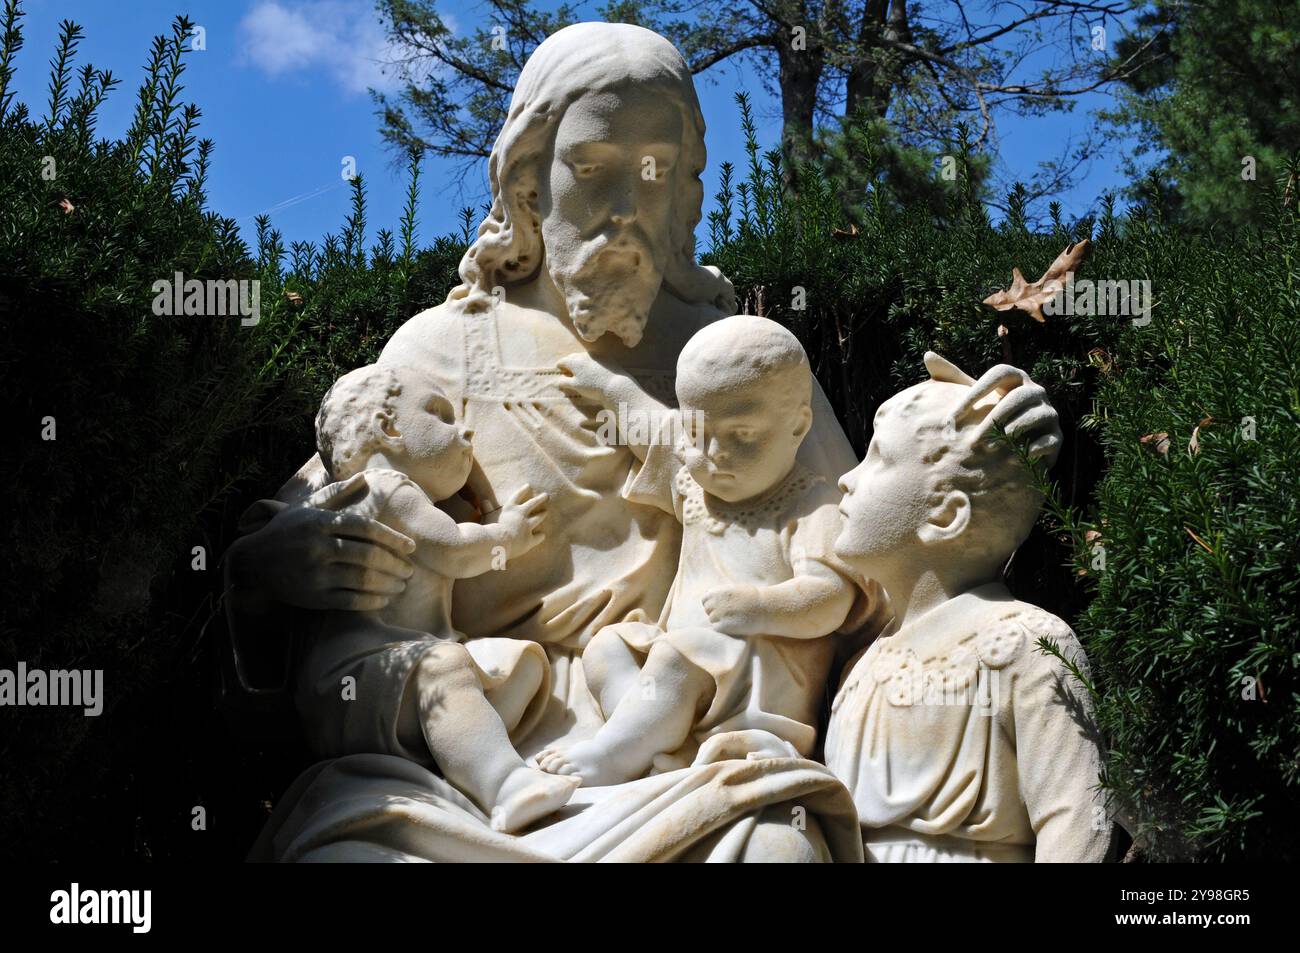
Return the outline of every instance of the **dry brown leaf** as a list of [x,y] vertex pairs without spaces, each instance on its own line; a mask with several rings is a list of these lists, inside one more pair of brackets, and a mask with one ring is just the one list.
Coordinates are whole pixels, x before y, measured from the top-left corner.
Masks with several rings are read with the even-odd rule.
[[1184,528],[1191,538],[1207,552],[1212,555],[1216,555],[1214,550],[1197,534],[1190,527],[1185,525]]
[[1013,268],[1013,282],[1010,288],[999,291],[987,297],[983,303],[1001,311],[1016,309],[1028,314],[1040,323],[1046,323],[1041,307],[1064,287],[1067,274],[1077,271],[1078,267],[1087,257],[1091,249],[1091,242],[1086,239],[1066,247],[1036,282],[1027,282],[1018,268]]
[[1170,440],[1167,432],[1158,432],[1145,435],[1140,438],[1140,442],[1161,455],[1167,455],[1170,447]]
[[296,292],[286,290],[283,294],[284,297],[295,309],[302,306],[303,302],[303,298],[301,294]]
[[1199,434],[1202,428],[1210,426],[1215,418],[1208,416],[1201,420],[1199,424],[1194,429],[1189,444],[1189,453],[1194,454],[1199,453]]

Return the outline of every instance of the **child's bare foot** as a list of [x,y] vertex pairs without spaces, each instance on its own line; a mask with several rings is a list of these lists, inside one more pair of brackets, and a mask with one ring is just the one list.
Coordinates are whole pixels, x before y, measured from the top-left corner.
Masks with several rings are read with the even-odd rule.
[[537,755],[537,761],[542,770],[555,775],[580,778],[582,784],[589,786],[600,786],[620,783],[635,778],[635,770],[627,770],[616,761],[595,738],[567,746],[547,749]]
[[565,805],[581,782],[578,778],[557,776],[525,765],[511,771],[502,784],[491,812],[491,825],[494,830],[505,833],[514,833]]

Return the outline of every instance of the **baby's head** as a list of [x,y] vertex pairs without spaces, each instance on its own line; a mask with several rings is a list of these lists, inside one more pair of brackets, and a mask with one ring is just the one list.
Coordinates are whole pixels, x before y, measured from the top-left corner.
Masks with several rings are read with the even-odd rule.
[[397,470],[411,477],[432,499],[445,499],[464,486],[473,462],[470,431],[457,426],[453,406],[444,393],[422,372],[408,367],[374,364],[355,369],[337,380],[324,397],[316,421],[317,445],[332,481],[341,481],[370,466],[381,466]]
[[755,498],[780,482],[794,465],[796,454],[812,423],[810,366],[803,348],[791,332],[773,321],[750,315],[736,315],[707,325],[691,338],[681,352],[677,366],[676,391],[688,440],[683,443],[684,460],[692,477],[709,494],[730,503]]
[[884,402],[876,412],[874,435],[865,460],[840,481],[846,524],[835,544],[836,553],[873,579],[889,575],[888,566],[898,559],[938,569],[947,566],[964,578],[996,579],[1001,567],[1030,532],[1043,500],[1032,484],[1029,472],[1011,446],[994,434],[990,413],[1006,393],[995,390],[974,400],[973,379],[936,354],[926,353],[925,362],[932,379],[902,391]]

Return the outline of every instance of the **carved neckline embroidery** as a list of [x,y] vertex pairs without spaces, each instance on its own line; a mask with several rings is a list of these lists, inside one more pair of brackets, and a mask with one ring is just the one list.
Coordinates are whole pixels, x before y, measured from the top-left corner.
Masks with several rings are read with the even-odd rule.
[[880,685],[890,706],[907,708],[926,697],[927,692],[961,696],[968,692],[982,669],[996,672],[1010,665],[1024,649],[1030,634],[1022,611],[1014,610],[975,631],[962,636],[943,653],[923,659],[914,648],[899,641],[898,636],[912,629],[913,625],[889,635],[882,635],[856,669],[851,680],[843,686],[833,703],[832,710],[837,710],[847,697],[872,684]]
[[759,499],[732,504],[707,495],[684,466],[679,469],[675,478],[676,489],[683,501],[682,521],[684,525],[705,521],[705,530],[714,535],[721,535],[729,524],[743,528],[751,534],[761,527],[769,525],[785,508],[791,499],[800,497],[816,484],[824,482],[823,478],[797,462],[790,473],[777,487]]
[[[499,401],[507,405],[526,403],[568,403],[571,399],[556,388],[566,377],[556,366],[507,365],[501,356],[499,323],[494,309],[479,315],[465,315],[463,319],[463,348],[464,398]],[[661,370],[627,367],[627,371],[659,399],[673,398],[675,374]]]

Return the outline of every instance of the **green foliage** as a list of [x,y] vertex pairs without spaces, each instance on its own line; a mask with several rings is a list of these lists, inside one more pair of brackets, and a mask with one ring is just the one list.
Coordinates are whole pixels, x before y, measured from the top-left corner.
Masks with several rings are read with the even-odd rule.
[[[874,407],[899,389],[924,378],[923,353],[934,349],[975,375],[1001,360],[1015,363],[1046,387],[1061,416],[1067,443],[1053,473],[1046,515],[1012,561],[1007,577],[1013,591],[1072,622],[1090,656],[1098,717],[1109,744],[1104,785],[1142,854],[1151,859],[1296,858],[1300,847],[1291,819],[1300,805],[1300,635],[1295,567],[1300,565],[1300,356],[1300,228],[1293,205],[1274,196],[1267,227],[1199,235],[1168,223],[1156,203],[1144,203],[1120,219],[1107,199],[1099,218],[1064,224],[1055,205],[1050,230],[1029,230],[1023,189],[1012,191],[1005,220],[994,227],[968,185],[944,192],[938,211],[902,203],[875,187],[852,206],[823,166],[800,171],[804,191],[795,207],[782,193],[779,154],[761,155],[741,101],[750,162],[743,182],[726,169],[708,257],[736,282],[743,307],[788,324],[805,343],[820,381],[859,453],[869,441]],[[1149,280],[1155,301],[1150,324],[1136,327],[1126,315],[1054,315],[1041,325],[1018,313],[998,314],[979,304],[991,291],[1009,284],[1012,266],[1034,280],[1068,244],[1087,237],[1096,245],[1076,279]],[[1245,418],[1254,418],[1255,440],[1246,439]],[[999,343],[999,320],[1010,333]]]
[[1300,330],[1295,280],[1300,222],[1285,208],[1267,231],[1238,235],[1234,243],[1164,240],[1169,229],[1148,219],[1135,222],[1155,285],[1171,289],[1148,326],[1127,332],[1097,390],[1097,413],[1084,422],[1099,435],[1108,461],[1091,518],[1061,503],[1058,489],[1040,473],[1055,527],[1069,532],[1078,574],[1087,577],[1093,597],[1077,623],[1092,661],[1098,720],[1110,743],[1105,785],[1147,858],[1159,860],[1295,859],[1300,845],[1289,819],[1300,791],[1300,643],[1295,628],[1300,595],[1293,567],[1300,565]]
[[[155,829],[196,796],[233,782],[211,776],[230,765],[208,762],[222,730],[213,702],[209,624],[220,610],[220,556],[233,536],[234,518],[248,503],[274,490],[313,450],[312,416],[325,387],[342,372],[372,359],[404,318],[443,300],[465,243],[448,237],[419,252],[412,248],[417,196],[414,177],[399,250],[386,230],[367,251],[363,184],[354,181],[354,208],[340,236],[284,250],[280,235],[262,219],[252,253],[232,221],[205,209],[204,178],[212,144],[194,137],[200,110],[181,101],[188,19],[153,42],[132,125],[119,142],[95,139],[96,110],[118,82],[106,72],[74,65],[80,28],[65,22],[51,68],[48,115],[36,120],[8,89],[21,36],[19,4],[7,0],[0,24],[0,316],[7,332],[0,364],[0,399],[16,426],[6,459],[13,473],[0,522],[6,544],[0,559],[0,667],[104,669],[107,710],[98,720],[69,709],[6,709],[0,751],[6,769],[0,791],[0,853],[14,843],[55,856],[59,840],[94,830],[92,788],[129,819],[147,797],[168,805],[131,838],[106,830],[104,851],[141,856],[175,839]],[[157,314],[154,282],[173,281],[177,271],[187,279],[260,280],[261,321],[248,328],[236,317]],[[206,571],[192,570],[194,546],[204,547]],[[60,782],[75,763],[77,783],[66,790]],[[27,839],[33,829],[50,838],[40,847]]]
[[[1228,241],[1178,242],[1159,224],[1143,223],[1141,242],[1160,302],[1151,325],[1127,334],[1114,371],[1099,387],[1097,424],[1109,467],[1098,489],[1093,544],[1105,547],[1105,571],[1095,572],[1096,594],[1079,624],[1103,688],[1097,712],[1112,745],[1107,784],[1130,814],[1139,843],[1157,859],[1300,858],[1300,840],[1291,819],[1300,801],[1300,583],[1294,570],[1300,565],[1300,290],[1296,285],[1300,224],[1288,210],[1267,229]],[[1168,452],[1143,436],[1168,433]]]
[[862,199],[869,195],[873,204],[885,202],[898,206],[924,206],[932,220],[942,221],[958,197],[968,204],[974,199],[986,199],[990,156],[976,149],[968,125],[959,122],[955,127],[956,135],[937,145],[940,152],[908,145],[887,122],[860,113],[851,120],[845,120],[837,133],[823,136],[818,166],[830,187],[839,196],[846,215],[855,222],[862,222]]
[[[1287,164],[1300,150],[1300,7],[1271,0],[1222,0],[1212,3],[1186,3],[1179,0],[1147,0],[1138,19],[1138,29],[1116,45],[1115,60],[1144,62],[1145,66],[1128,78],[1117,109],[1103,114],[1127,134],[1137,135],[1140,147],[1125,165],[1135,180],[1134,195],[1141,193],[1150,174],[1163,189],[1166,212],[1199,226],[1242,221],[1267,222],[1272,204],[1269,192],[1274,186],[1295,190],[1297,181]],[[1246,156],[1254,159],[1252,171],[1242,165]]]

